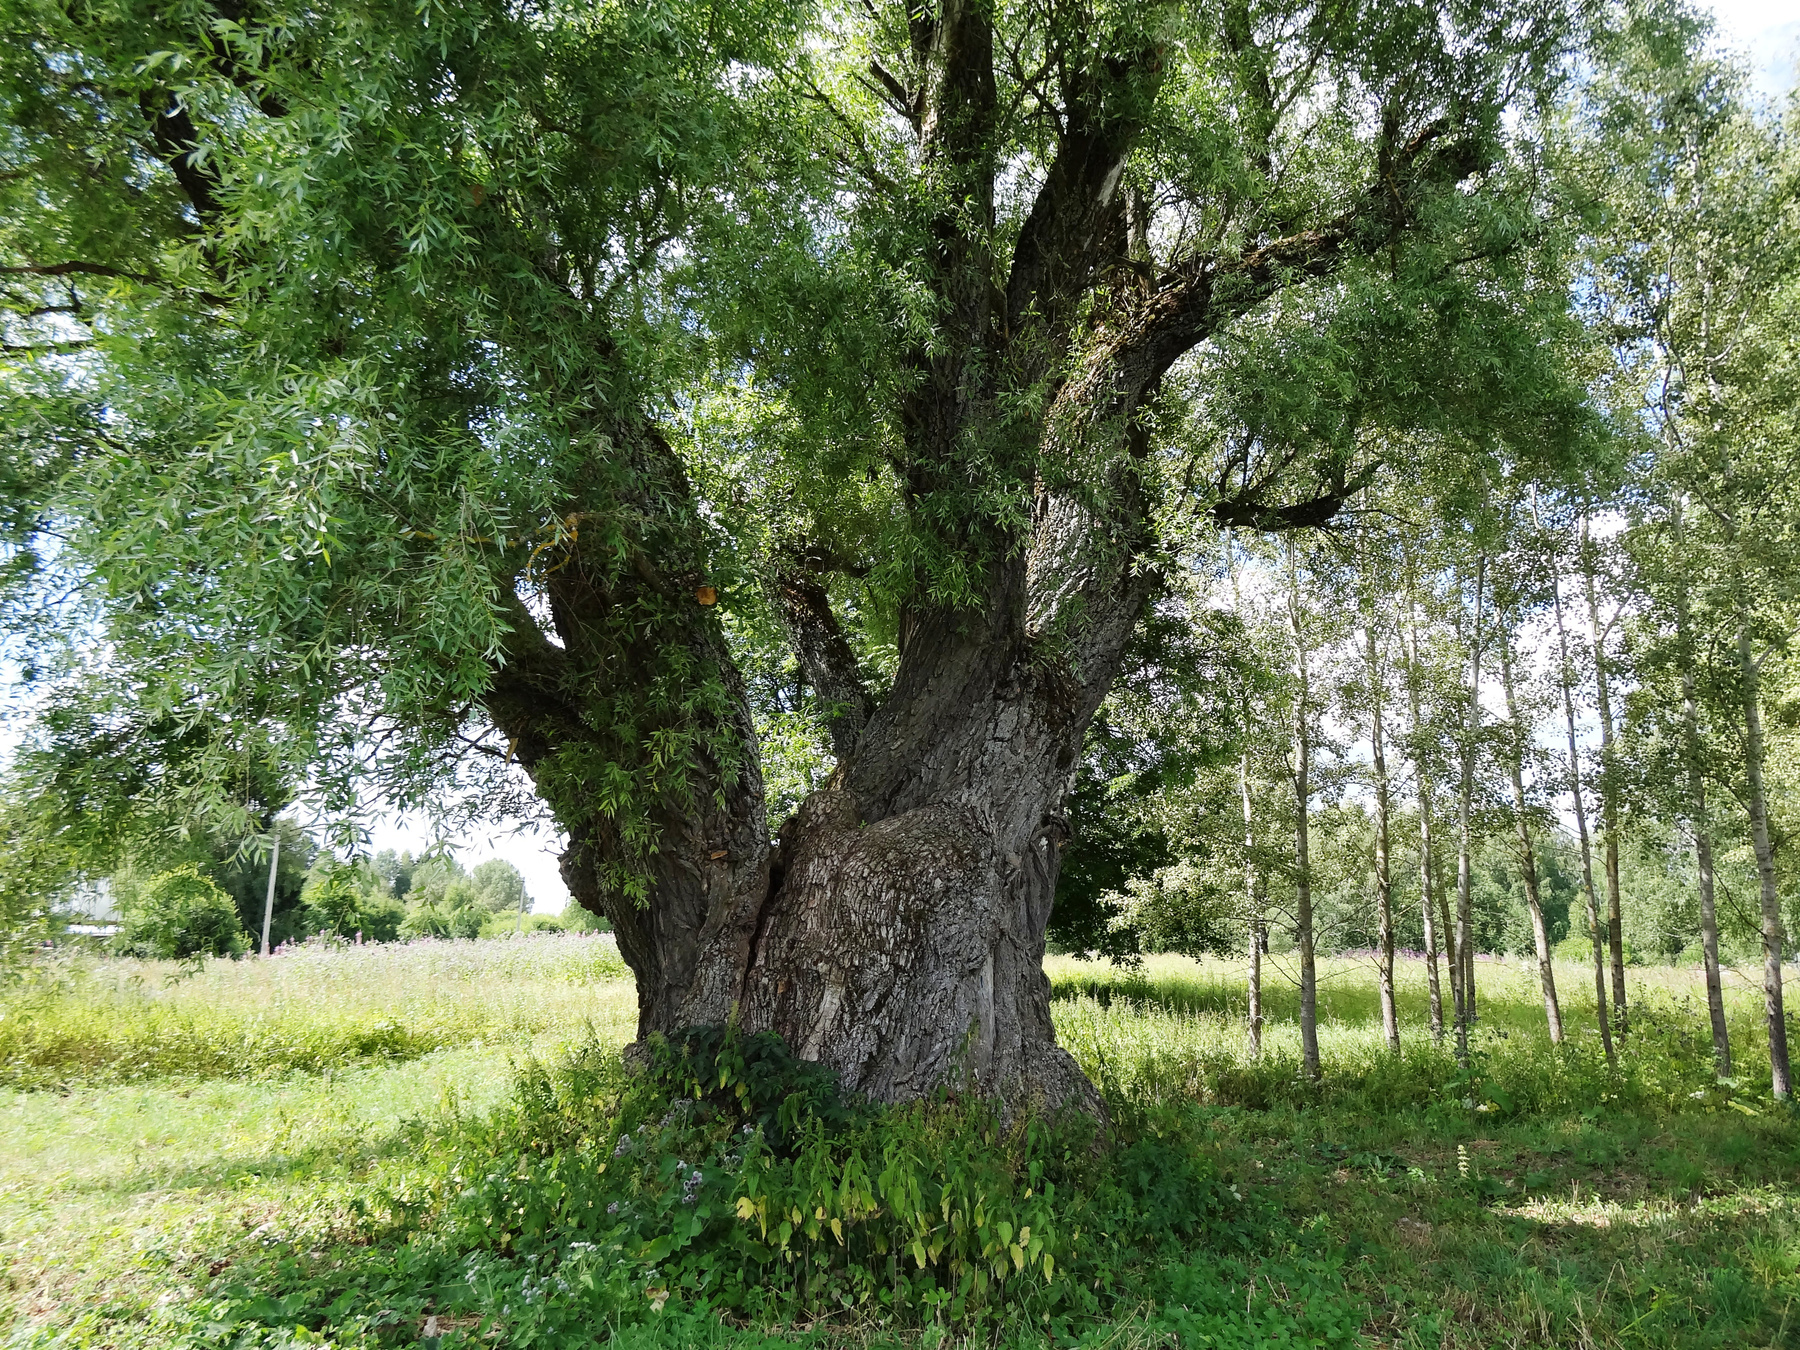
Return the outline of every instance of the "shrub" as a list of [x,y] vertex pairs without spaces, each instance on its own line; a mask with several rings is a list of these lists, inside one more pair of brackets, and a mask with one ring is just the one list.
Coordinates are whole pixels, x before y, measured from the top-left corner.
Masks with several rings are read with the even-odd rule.
[[565,904],[558,917],[563,931],[574,933],[611,932],[612,927],[610,920],[587,909],[571,897]]
[[491,859],[476,866],[472,872],[471,881],[484,908],[493,913],[515,912],[519,910],[526,897],[524,877],[514,865],[502,859]]
[[545,914],[527,913],[522,916],[516,911],[508,912],[503,911],[487,915],[478,934],[483,938],[503,938],[519,933],[527,934],[540,932],[561,933],[566,931],[560,916]]
[[241,955],[250,946],[231,898],[191,863],[152,878],[124,903],[121,927],[113,945],[123,955],[180,959],[201,956]]
[[1165,1294],[1170,1260],[1191,1260],[1193,1248],[1242,1247],[1246,1208],[1219,1172],[1205,1124],[1191,1113],[1102,1152],[1088,1120],[1000,1119],[983,1099],[949,1098],[888,1108],[844,1097],[831,1071],[795,1058],[777,1037],[714,1027],[651,1043],[635,1073],[612,1052],[591,1046],[555,1067],[525,1066],[509,1107],[488,1120],[460,1123],[401,1189],[368,1206],[380,1219],[365,1254],[343,1259],[371,1265],[359,1297],[341,1293],[353,1277],[336,1265],[310,1313],[307,1294],[274,1288],[270,1271],[243,1269],[240,1288],[216,1308],[250,1320],[273,1306],[291,1326],[299,1315],[321,1330],[383,1315],[396,1298],[395,1265],[403,1251],[408,1286],[432,1293],[438,1315],[492,1319],[512,1344],[589,1345],[598,1322],[622,1324],[686,1306],[753,1320],[812,1321],[832,1315],[864,1325],[1045,1326]]
[[434,899],[429,898],[409,908],[400,926],[400,934],[407,937],[474,938],[480,935],[484,923],[490,914],[474,885],[464,878],[453,879]]
[[394,941],[399,935],[405,912],[400,904],[380,892],[378,879],[360,867],[338,863],[327,863],[307,881],[302,897],[305,908],[305,932],[349,938],[361,934],[365,940],[377,942]]

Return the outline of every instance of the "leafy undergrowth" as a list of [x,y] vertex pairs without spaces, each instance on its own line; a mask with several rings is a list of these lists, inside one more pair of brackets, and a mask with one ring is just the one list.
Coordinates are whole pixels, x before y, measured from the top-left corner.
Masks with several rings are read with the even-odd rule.
[[827,1073],[794,1059],[776,1038],[710,1030],[656,1048],[643,1071],[628,1074],[615,1054],[589,1049],[553,1067],[526,1066],[506,1109],[421,1142],[425,1157],[390,1189],[282,1234],[215,1235],[216,1249],[187,1258],[200,1274],[189,1297],[132,1312],[161,1343],[201,1346],[442,1344],[584,1347],[639,1327],[666,1338],[696,1317],[739,1330],[808,1327],[832,1337],[890,1335],[1082,1344],[1100,1326],[1214,1346],[1352,1346],[1368,1311],[1345,1287],[1331,1249],[1288,1232],[1274,1206],[1248,1203],[1224,1170],[1201,1111],[1174,1109],[1144,1118],[1102,1150],[1086,1120],[1002,1122],[978,1101],[947,1099],[890,1109],[843,1100]]
[[1209,1008],[1224,980],[1095,967],[1059,974],[1058,1034],[1123,1115],[1185,1101],[1204,1103],[1222,1168],[1344,1259],[1346,1285],[1371,1311],[1362,1333],[1369,1344],[1485,1350],[1489,1347],[1778,1347],[1800,1342],[1800,1112],[1771,1098],[1752,985],[1730,1003],[1737,1077],[1715,1079],[1703,1005],[1696,1006],[1690,972],[1653,971],[1635,988],[1631,1026],[1611,1064],[1581,1024],[1593,1008],[1565,995],[1569,1044],[1549,1044],[1531,970],[1484,967],[1482,1015],[1465,1068],[1450,1046],[1416,1033],[1426,1010],[1415,967],[1402,987],[1403,1047],[1397,1055],[1384,1047],[1372,981],[1340,961],[1331,995],[1323,1082],[1312,1084],[1301,1075],[1293,1024],[1279,1022],[1258,1059],[1245,1055],[1241,1021]]
[[[1584,1043],[1550,1048],[1530,981],[1484,971],[1484,1018],[1467,1071],[1419,1029],[1418,989],[1403,984],[1404,1053],[1388,1055],[1352,971],[1333,984],[1322,1089],[1299,1079],[1290,1023],[1273,1024],[1260,1060],[1246,1058],[1233,1011],[1182,1007],[1152,971],[1129,997],[1059,999],[1058,1032],[1109,1094],[1112,1146],[1098,1152],[1082,1123],[1004,1122],[969,1100],[883,1110],[841,1100],[827,1079],[764,1039],[698,1036],[628,1073],[615,1048],[629,1032],[629,985],[609,982],[616,1036],[504,1079],[506,1051],[465,1049],[316,1082],[86,1089],[71,1096],[0,1093],[0,1132],[17,1156],[0,1175],[0,1305],[9,1283],[24,1300],[0,1335],[9,1347],[508,1346],[872,1346],[1345,1347],[1469,1350],[1522,1346],[1644,1350],[1790,1346],[1800,1339],[1800,1119],[1747,1078],[1715,1085],[1678,983],[1636,989],[1633,1029],[1616,1068]],[[1754,988],[1732,1010],[1751,1075]],[[454,985],[466,1001],[488,1001],[512,986],[491,976]],[[221,1147],[175,1139],[186,1117],[213,1122]],[[59,1274],[60,1268],[117,1262],[93,1278]]]
[[577,1018],[593,983],[627,973],[609,937],[533,936],[505,942],[424,942],[384,947],[315,944],[267,960],[213,961],[194,967],[154,961],[80,959],[37,967],[0,994],[0,1086],[34,1090],[167,1079],[263,1078],[330,1070],[360,1063],[411,1060],[442,1048],[488,1039],[514,1043]]

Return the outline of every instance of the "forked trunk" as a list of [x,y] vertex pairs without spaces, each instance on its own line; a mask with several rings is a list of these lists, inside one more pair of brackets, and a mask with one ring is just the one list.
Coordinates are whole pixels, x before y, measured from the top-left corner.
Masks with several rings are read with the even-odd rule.
[[1526,887],[1528,909],[1533,929],[1534,943],[1549,1034],[1552,1043],[1561,1045],[1564,1037],[1560,1008],[1555,986],[1551,947],[1542,908],[1540,887],[1528,817],[1528,807],[1523,782],[1524,728],[1519,718],[1514,690],[1510,640],[1503,640],[1501,651],[1503,690],[1512,732],[1509,765],[1522,876]]
[[694,863],[695,850],[656,877],[657,903],[642,908],[620,894],[601,893],[641,987],[639,1035],[731,1020],[746,1030],[776,1030],[801,1057],[833,1066],[847,1089],[887,1102],[916,1098],[943,1086],[999,1098],[1008,1108],[1072,1106],[1102,1115],[1098,1097],[1071,1057],[1056,1046],[1043,961],[1046,931],[1067,832],[1062,806],[1095,699],[998,625],[975,635],[947,617],[924,626],[902,656],[902,691],[878,712],[837,786],[806,798],[770,851],[748,837],[723,840]]
[[1062,812],[1087,726],[1110,681],[1151,582],[1142,576],[1100,577],[1107,608],[1089,609],[1073,643],[1050,643],[1058,602],[1081,591],[1074,559],[1041,556],[998,566],[987,606],[913,618],[892,690],[868,723],[832,789],[809,797],[782,830],[761,903],[721,907],[702,935],[697,974],[675,1016],[678,1023],[736,1022],[747,1029],[778,1031],[801,1055],[837,1068],[845,1087],[886,1102],[915,1098],[942,1086],[998,1097],[1009,1108],[1071,1105],[1100,1115],[1100,1100],[1071,1057],[1056,1046],[1042,956],[1068,826]]
[[[1063,808],[1087,728],[1154,580],[1087,546],[1079,506],[1045,494],[1038,549],[992,568],[985,604],[911,616],[890,695],[860,729],[831,789],[808,797],[770,847],[747,702],[699,573],[621,569],[574,543],[546,583],[558,640],[552,642],[521,602],[487,709],[572,836],[562,870],[576,900],[611,919],[638,986],[638,1036],[733,1020],[744,1030],[775,1030],[803,1057],[834,1067],[846,1088],[887,1102],[918,1097],[942,1086],[994,1096],[1010,1111],[1037,1104],[1103,1113],[1096,1092],[1055,1040],[1041,959],[1067,829]],[[595,734],[581,699],[602,669],[611,688],[678,688],[690,702],[684,785],[635,818],[604,812],[583,792],[616,749]],[[653,437],[642,446],[643,475],[677,500],[687,487],[667,447]],[[686,654],[682,685],[662,662],[671,648]],[[831,642],[795,643],[802,655],[849,650]]]
[[1614,1061],[1614,1047],[1606,996],[1606,954],[1603,927],[1594,884],[1590,841],[1580,764],[1566,635],[1553,563],[1553,609],[1558,639],[1561,693],[1564,705],[1567,736],[1569,783],[1576,820],[1582,865],[1583,887],[1592,948],[1593,971],[1596,993],[1596,1015],[1605,1055],[1609,1063]]

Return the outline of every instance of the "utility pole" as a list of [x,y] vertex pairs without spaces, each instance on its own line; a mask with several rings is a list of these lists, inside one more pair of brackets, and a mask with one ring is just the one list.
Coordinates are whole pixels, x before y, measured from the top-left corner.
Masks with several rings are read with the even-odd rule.
[[278,832],[274,837],[265,901],[265,911],[262,930],[261,955],[266,958],[270,955],[270,934],[280,843],[280,838]]

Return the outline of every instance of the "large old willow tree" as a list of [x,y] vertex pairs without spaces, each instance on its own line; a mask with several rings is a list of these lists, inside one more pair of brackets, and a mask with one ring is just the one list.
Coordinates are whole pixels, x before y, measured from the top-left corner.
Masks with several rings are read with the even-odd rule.
[[[1538,4],[915,0],[518,3],[8,0],[0,62],[9,617],[49,718],[35,744],[66,756],[61,791],[171,793],[192,808],[284,775],[329,810],[460,793],[491,802],[520,767],[569,840],[562,871],[579,902],[610,917],[639,985],[640,1033],[725,1021],[773,1030],[877,1099],[905,1099],[953,1079],[1019,1104],[1097,1100],[1053,1035],[1041,960],[1083,734],[1168,571],[1214,549],[1209,531],[1320,527],[1380,471],[1473,477],[1504,457],[1568,455],[1583,423],[1553,374],[1564,302],[1534,138],[1571,40],[1569,15]],[[817,702],[838,768],[784,823],[769,820],[744,659],[757,614],[778,624]]]

